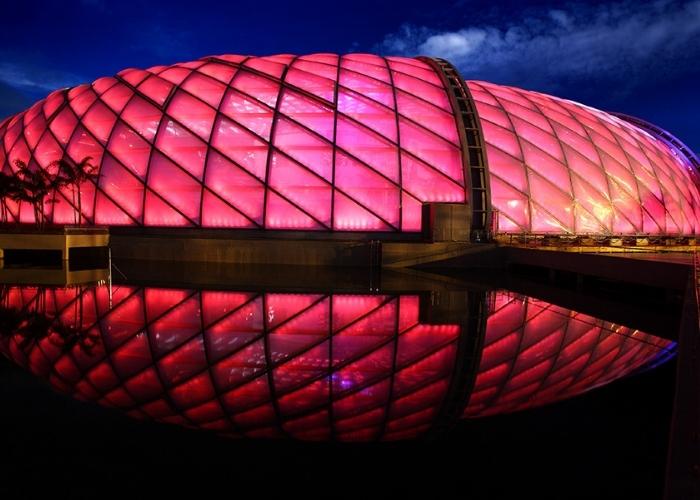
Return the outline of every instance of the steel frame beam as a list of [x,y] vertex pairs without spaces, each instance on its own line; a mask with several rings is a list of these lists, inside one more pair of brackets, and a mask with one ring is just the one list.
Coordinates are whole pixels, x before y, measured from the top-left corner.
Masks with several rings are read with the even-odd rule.
[[468,190],[468,201],[471,207],[471,242],[477,242],[489,241],[492,237],[492,214],[489,173],[483,136],[475,104],[468,87],[457,70],[449,61],[439,58],[419,57],[419,59],[431,65],[441,77],[449,96],[457,122],[462,147],[465,184]]

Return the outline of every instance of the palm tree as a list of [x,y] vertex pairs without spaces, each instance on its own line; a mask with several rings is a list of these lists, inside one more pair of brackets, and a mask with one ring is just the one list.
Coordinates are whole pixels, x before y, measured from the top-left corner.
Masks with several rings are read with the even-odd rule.
[[77,225],[82,224],[82,206],[81,185],[87,181],[95,181],[98,177],[97,166],[91,162],[92,157],[86,156],[79,163],[74,163],[67,158],[63,158],[53,163],[57,168],[56,189],[66,185],[71,185],[72,189],[72,203],[75,208],[76,205],[76,192],[77,194]]
[[45,222],[44,201],[46,197],[52,189],[54,182],[50,177],[48,173],[41,169],[37,168],[33,169],[20,160],[16,160],[15,164],[18,170],[16,178],[20,184],[19,188],[12,195],[16,201],[24,201],[29,203],[33,206],[35,222],[39,228],[43,228]]

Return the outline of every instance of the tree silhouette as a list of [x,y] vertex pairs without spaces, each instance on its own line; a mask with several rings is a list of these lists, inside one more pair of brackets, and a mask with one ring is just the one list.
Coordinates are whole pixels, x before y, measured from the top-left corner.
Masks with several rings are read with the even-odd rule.
[[39,168],[32,168],[20,160],[16,160],[14,165],[18,168],[16,176],[19,181],[19,189],[10,195],[14,199],[20,202],[25,201],[33,206],[35,222],[38,228],[43,228],[45,220],[44,205],[44,200],[54,186],[54,182],[50,177],[47,172]]
[[82,225],[82,199],[81,186],[86,182],[96,182],[98,177],[97,166],[91,162],[91,157],[87,156],[77,163],[65,158],[51,162],[46,169],[29,166],[21,160],[15,160],[16,172],[9,174],[0,171],[0,202],[1,222],[8,222],[9,211],[6,200],[11,199],[19,203],[26,202],[33,206],[35,222],[38,228],[42,229],[46,223],[45,203],[58,203],[56,197],[46,200],[49,194],[60,190],[66,186],[71,186],[72,198],[72,205],[74,212],[74,223]]
[[77,224],[82,225],[82,204],[81,187],[85,181],[96,181],[98,177],[97,170],[97,166],[91,162],[92,157],[86,156],[80,162],[75,163],[66,158],[59,159],[51,164],[57,168],[57,189],[66,185],[71,185],[73,207],[76,207],[76,193],[77,195]]

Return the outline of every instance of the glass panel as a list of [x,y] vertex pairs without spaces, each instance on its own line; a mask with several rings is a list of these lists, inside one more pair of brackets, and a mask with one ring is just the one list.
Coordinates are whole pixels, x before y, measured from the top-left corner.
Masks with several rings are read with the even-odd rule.
[[243,70],[240,70],[234,78],[231,86],[245,94],[274,108],[277,100],[280,88],[279,83],[269,79],[249,73]]
[[151,76],[139,85],[138,90],[139,92],[148,97],[162,107],[174,85],[172,83],[157,76]]
[[141,179],[145,179],[147,167],[151,152],[151,146],[132,129],[121,123],[117,123],[109,144],[108,150],[137,176]]
[[458,185],[425,164],[402,152],[401,160],[402,168],[402,181],[403,189],[419,200],[425,202],[460,202],[465,200],[465,195],[464,188]]
[[399,220],[399,208],[400,204],[398,187],[361,164],[341,153],[336,153],[335,185],[353,199],[394,226],[398,226]]
[[117,113],[120,113],[124,108],[129,100],[134,94],[132,90],[121,82],[119,82],[103,94],[100,99],[108,105],[111,109]]
[[124,210],[137,220],[141,219],[143,207],[144,186],[142,182],[131,174],[115,160],[109,154],[104,159],[100,173],[100,187],[106,193]]
[[106,106],[100,102],[96,102],[90,109],[83,118],[82,121],[86,128],[92,132],[101,142],[106,143],[117,118],[115,114]]
[[205,190],[202,203],[202,227],[217,227],[238,228],[255,227],[254,223],[232,207],[210,192]]
[[198,73],[195,73],[186,80],[182,86],[182,88],[188,91],[196,97],[204,101],[209,104],[214,108],[218,108],[224,93],[227,87],[218,81]]
[[279,118],[275,128],[274,145],[301,163],[305,166],[330,182],[332,178],[332,159],[333,149],[331,144],[319,138],[303,128],[283,118]]
[[460,145],[457,133],[457,128],[454,115],[444,111],[431,104],[411,96],[398,90],[397,95],[397,100],[399,113],[411,119],[439,135],[441,137],[452,142],[457,145]]
[[315,102],[305,97],[298,93],[288,90],[284,90],[280,106],[280,112],[318,133],[330,141],[333,139],[334,123],[334,115],[332,109]]
[[243,213],[247,215],[257,223],[262,224],[264,197],[264,185],[257,179],[222,156],[215,152],[211,152],[207,163],[205,183],[207,187],[218,194]]
[[273,114],[273,110],[261,104],[253,99],[233,90],[229,89],[221,103],[220,112],[224,114],[236,122],[244,126],[264,139],[269,140]]
[[419,157],[438,170],[444,173],[456,182],[463,185],[464,181],[463,176],[463,168],[461,152],[458,148],[429,132],[403,119],[400,120],[401,142],[401,147]]
[[156,141],[156,147],[165,153],[180,165],[184,169],[201,180],[207,151],[206,144],[189,131],[172,120],[166,120],[165,125],[161,128]]
[[150,166],[148,178],[148,186],[188,217],[196,222],[199,218],[202,186],[197,181],[162,155],[154,153]]
[[135,96],[127,105],[124,109],[121,118],[149,141],[152,141],[155,136],[160,121],[163,113],[156,107],[139,96]]
[[[214,109],[201,101],[183,92],[179,91],[172,97],[167,109],[167,113],[183,125],[206,141],[208,141],[210,136],[214,120],[216,113]],[[221,91],[223,94],[223,85]],[[217,81],[217,85],[220,85]]]
[[353,118],[365,126],[375,131],[392,142],[396,142],[397,137],[396,128],[396,116],[393,110],[386,108],[371,100],[353,92],[340,89],[338,97],[338,112],[344,114]]
[[363,161],[376,170],[395,182],[399,181],[398,148],[380,136],[368,129],[339,116],[337,120],[336,145],[347,152]]
[[323,99],[330,103],[334,103],[335,85],[334,81],[316,75],[299,69],[298,70],[296,65],[287,72],[284,81],[288,84],[310,93]]
[[211,143],[215,148],[259,179],[265,179],[269,145],[252,134],[242,127],[237,125],[230,120],[221,116],[217,121],[214,131]]
[[322,223],[328,226],[330,225],[331,199],[331,185],[278,153],[273,153],[270,168],[270,174],[269,185],[312,215]]

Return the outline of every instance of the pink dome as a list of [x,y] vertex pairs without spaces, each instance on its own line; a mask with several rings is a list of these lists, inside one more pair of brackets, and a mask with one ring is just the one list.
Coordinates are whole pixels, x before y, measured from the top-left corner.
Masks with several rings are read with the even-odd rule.
[[[144,70],[129,69],[78,87],[56,91],[32,107],[0,123],[0,164],[5,172],[16,171],[16,160],[44,170],[61,157],[78,162],[88,155],[99,168],[99,178],[81,185],[83,219],[87,224],[117,226],[156,226],[296,230],[416,232],[421,229],[421,206],[426,203],[469,203],[471,177],[465,176],[475,145],[468,142],[457,101],[439,66],[424,58],[381,57],[367,54],[251,57],[225,55]],[[670,144],[621,119],[583,105],[532,92],[480,82],[467,83],[475,103],[483,136],[490,189],[485,194],[497,217],[499,233],[696,235],[700,230],[700,198],[689,161]],[[49,196],[44,207],[48,223],[73,224],[77,217],[70,186]],[[31,223],[35,217],[31,206],[6,199],[9,220]]]
[[520,233],[694,235],[700,233],[700,198],[691,162],[672,146],[633,125],[607,113],[573,102],[534,92],[482,82],[469,82],[469,87],[476,104],[485,141],[489,168],[492,206],[498,211],[498,232]]
[[[97,184],[83,186],[85,218],[93,224],[325,230],[419,231],[422,202],[465,202],[465,192],[460,141],[450,102],[440,77],[427,63],[411,58],[388,58],[359,54],[342,56],[317,54],[299,57],[284,55],[265,57],[222,56],[144,70],[132,69],[67,90],[60,90],[0,125],[0,160],[7,171],[18,160],[44,168],[65,154],[76,162],[89,155],[101,168]],[[70,194],[58,193],[49,222],[72,223],[74,218]],[[22,222],[33,222],[33,210],[11,206],[11,212]]]

